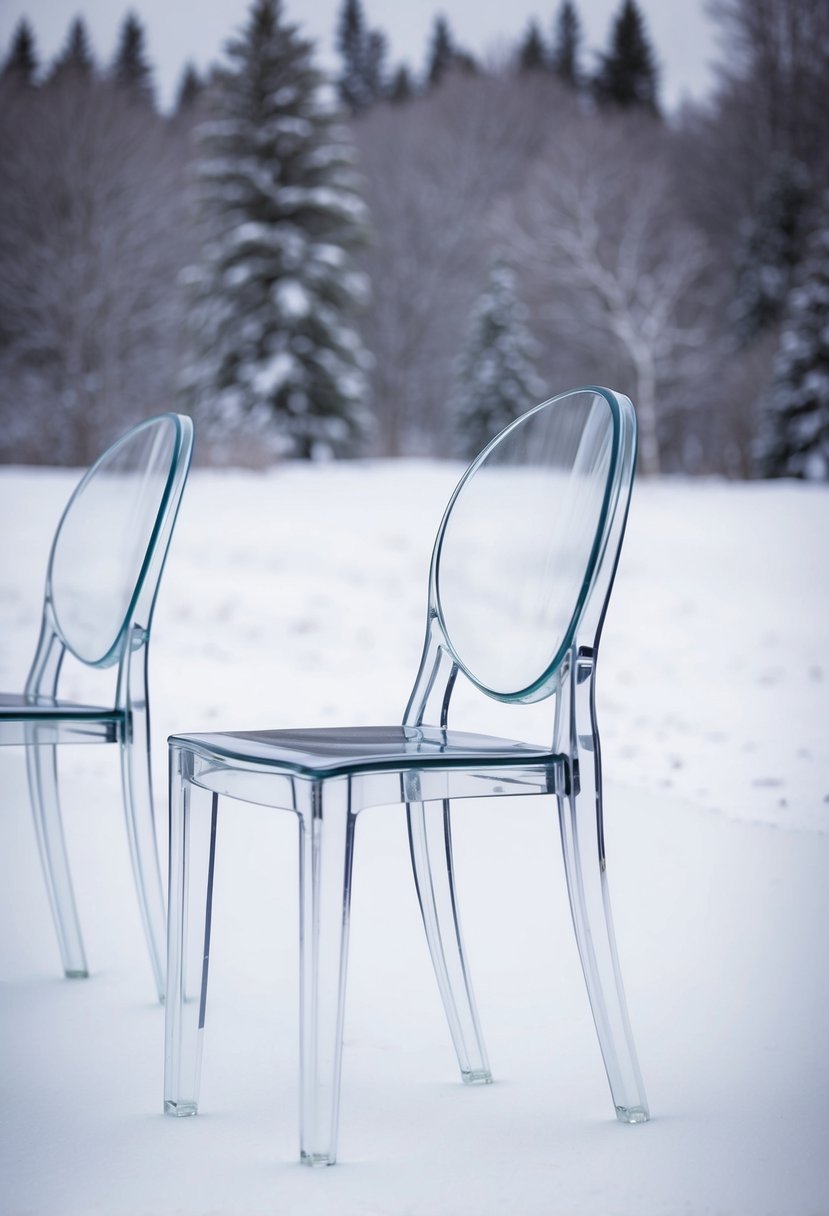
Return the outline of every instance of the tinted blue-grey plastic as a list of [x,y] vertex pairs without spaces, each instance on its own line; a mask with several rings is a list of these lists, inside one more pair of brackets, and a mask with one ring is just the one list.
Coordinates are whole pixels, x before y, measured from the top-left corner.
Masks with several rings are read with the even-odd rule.
[[[136,887],[158,995],[164,1000],[165,964],[165,911],[157,848],[151,780],[147,659],[154,604],[191,459],[194,426],[188,417],[166,413],[136,426],[110,447],[82,478],[61,516],[50,553],[39,644],[23,692],[0,694],[0,743],[25,745],[30,797],[38,841],[65,974],[77,978],[89,974],[65,847],[59,799],[56,745],[68,743],[119,743],[123,798]],[[56,691],[66,653],[91,667],[119,666],[112,706],[79,705],[59,699]]]
[[[170,877],[164,1109],[175,1116],[196,1114],[205,1019],[217,829],[223,796],[289,810],[298,818],[300,866],[300,1157],[309,1165],[333,1164],[336,1154],[351,875],[356,815],[368,805],[405,805],[413,869],[423,922],[462,1077],[467,1084],[486,1084],[491,1075],[465,957],[455,892],[450,811],[454,799],[524,795],[550,797],[558,809],[568,890],[579,951],[617,1118],[630,1124],[647,1120],[648,1110],[626,1009],[608,898],[602,817],[600,750],[595,715],[594,679],[600,632],[621,545],[633,478],[636,437],[635,415],[628,399],[605,389],[585,388],[549,400],[516,421],[489,444],[460,481],[440,526],[431,563],[425,647],[402,725],[320,730],[268,730],[179,735],[170,740]],[[449,705],[459,675],[488,697],[517,704],[555,696],[551,748],[449,729]]]

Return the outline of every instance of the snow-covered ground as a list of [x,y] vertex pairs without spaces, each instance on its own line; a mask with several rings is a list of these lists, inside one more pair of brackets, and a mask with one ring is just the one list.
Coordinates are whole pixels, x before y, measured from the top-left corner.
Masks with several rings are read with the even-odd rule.
[[[87,983],[62,981],[26,803],[23,757],[16,748],[0,752],[0,917],[1,1210],[19,1216],[301,1213],[305,1216],[579,1216],[822,1216],[829,1211],[829,1072],[823,1040],[829,989],[825,928],[829,911],[829,658],[829,489],[805,485],[639,482],[599,663],[599,709],[604,745],[609,869],[631,1013],[654,1119],[632,1128],[614,1121],[568,920],[554,818],[546,799],[465,804],[457,811],[456,850],[467,943],[497,1084],[478,1091],[459,1085],[409,878],[404,820],[396,808],[366,811],[358,827],[339,1166],[311,1172],[297,1166],[296,836],[293,816],[228,804],[221,821],[201,1115],[181,1122],[161,1116],[161,1012],[155,1005],[131,888],[114,748],[66,748],[62,754],[66,829],[93,976]],[[406,462],[282,467],[268,474],[198,471],[191,477],[156,614],[152,667],[157,792],[163,810],[166,735],[173,731],[399,721],[420,654],[431,539],[460,468],[450,464]],[[52,530],[77,476],[64,470],[0,470],[0,688],[20,687],[36,638],[43,573]],[[458,699],[455,722],[534,739],[549,734],[549,704],[522,710]],[[101,673],[66,672],[64,695],[97,698]]]

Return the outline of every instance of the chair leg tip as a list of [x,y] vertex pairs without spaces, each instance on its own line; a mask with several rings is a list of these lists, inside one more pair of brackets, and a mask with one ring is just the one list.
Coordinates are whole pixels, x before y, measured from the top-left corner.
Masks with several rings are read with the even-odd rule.
[[164,1099],[164,1113],[167,1115],[180,1118],[194,1116],[197,1114],[197,1103],[193,1101],[177,1101]]
[[302,1150],[300,1156],[301,1164],[312,1168],[316,1168],[334,1165],[336,1159],[327,1153],[312,1153]]
[[82,969],[66,969],[64,973],[66,979],[85,979],[89,978],[89,974],[88,970],[84,968]]
[[616,1106],[616,1117],[620,1122],[628,1124],[638,1124],[650,1121],[650,1115],[647,1107],[641,1105],[632,1107]]
[[483,1085],[490,1084],[494,1081],[490,1069],[478,1069],[476,1070],[462,1071],[462,1080],[465,1085]]

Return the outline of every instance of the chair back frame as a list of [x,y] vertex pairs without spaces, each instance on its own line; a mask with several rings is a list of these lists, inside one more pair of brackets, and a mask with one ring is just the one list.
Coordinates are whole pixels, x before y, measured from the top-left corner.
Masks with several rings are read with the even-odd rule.
[[[25,694],[32,698],[55,698],[63,660],[67,651],[86,666],[103,668],[118,664],[115,706],[126,713],[130,703],[130,683],[135,681],[135,661],[145,664],[151,624],[159,586],[191,461],[194,432],[192,420],[184,415],[165,413],[138,424],[103,453],[82,478],[64,509],[52,543],[48,564],[40,636],[24,688]],[[173,425],[174,438],[167,475],[151,532],[124,616],[112,642],[97,659],[91,660],[77,653],[61,629],[54,603],[52,580],[53,565],[63,525],[76,500],[102,466],[117,452],[147,430]]]
[[[420,666],[403,718],[404,725],[419,726],[426,722],[447,727],[450,700],[460,671],[480,692],[491,698],[505,703],[530,704],[557,693],[573,664],[568,656],[577,654],[594,662],[624,536],[634,476],[637,445],[637,425],[633,405],[627,397],[602,387],[587,386],[553,397],[511,423],[494,438],[466,470],[451,497],[438,530],[431,560],[426,633]],[[556,408],[562,401],[590,392],[607,403],[611,422],[611,449],[599,525],[584,570],[581,591],[570,620],[552,660],[532,683],[509,692],[496,691],[476,678],[453,643],[445,621],[439,591],[440,570],[447,526],[457,501],[465,486],[492,454],[517,430],[543,411]]]

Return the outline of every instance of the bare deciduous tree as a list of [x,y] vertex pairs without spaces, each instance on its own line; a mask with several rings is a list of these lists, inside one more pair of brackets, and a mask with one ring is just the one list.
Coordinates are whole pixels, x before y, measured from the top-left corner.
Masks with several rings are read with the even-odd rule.
[[773,153],[786,155],[813,166],[829,167],[829,154],[826,143],[826,126],[829,119],[829,91],[826,84],[829,71],[829,8],[824,0],[715,0],[710,9],[721,25],[727,52],[719,66],[724,96],[719,100],[728,103],[731,95],[749,97],[750,105],[742,107],[744,120],[750,125],[755,158]]
[[712,356],[710,261],[704,239],[682,219],[660,133],[651,121],[586,117],[571,121],[552,141],[523,194],[500,212],[499,229],[526,277],[540,306],[538,320],[554,340],[590,350],[594,358],[609,344],[617,358],[622,379],[635,401],[640,423],[642,468],[651,474],[661,470],[660,412],[705,359]]
[[574,105],[571,98],[554,80],[530,77],[467,78],[455,75],[428,96],[406,107],[380,106],[354,125],[375,235],[365,263],[372,282],[372,304],[365,322],[366,343],[374,358],[373,386],[379,451],[385,455],[446,452],[449,422],[445,409],[451,389],[454,360],[460,350],[471,309],[493,248],[487,221],[495,202],[520,185],[548,136],[550,124],[566,120]]
[[17,458],[86,464],[118,427],[173,404],[178,316],[176,277],[182,254],[181,165],[179,139],[164,120],[101,80],[64,75],[16,102],[0,119],[4,183],[0,204],[0,398],[3,420],[1,447]]

